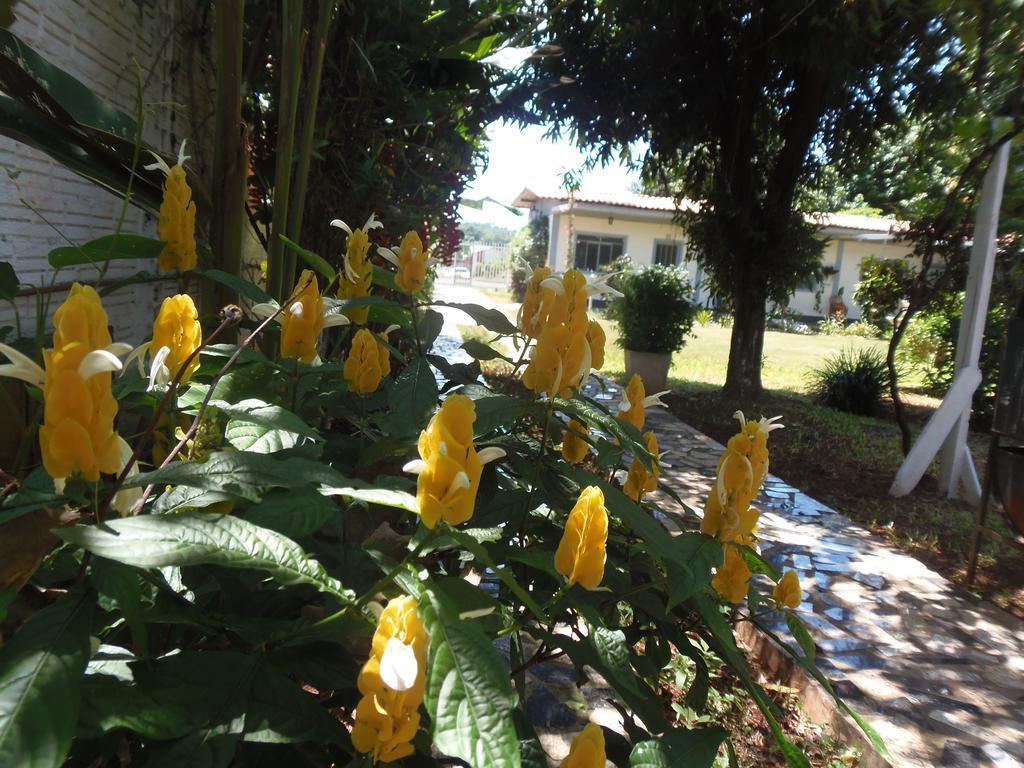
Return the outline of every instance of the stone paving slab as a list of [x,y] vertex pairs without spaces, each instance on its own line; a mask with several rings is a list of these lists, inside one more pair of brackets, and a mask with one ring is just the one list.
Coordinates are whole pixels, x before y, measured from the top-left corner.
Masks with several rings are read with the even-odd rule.
[[[762,511],[759,528],[761,553],[777,568],[798,570],[805,597],[798,611],[815,641],[818,665],[852,706],[864,715],[887,742],[894,766],[961,766],[1007,768],[1024,765],[1024,622],[974,597],[919,562],[772,474],[756,503]],[[668,511],[700,517],[723,446],[660,408],[647,410],[647,428],[654,429],[663,452],[662,481],[679,495],[685,509],[661,492],[657,502]],[[781,615],[768,626],[795,646]],[[598,397],[614,404],[620,396],[620,388],[612,384]]]

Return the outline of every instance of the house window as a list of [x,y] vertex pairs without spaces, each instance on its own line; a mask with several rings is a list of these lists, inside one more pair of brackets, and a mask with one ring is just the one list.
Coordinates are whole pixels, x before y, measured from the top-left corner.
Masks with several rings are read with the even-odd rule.
[[681,243],[673,241],[657,241],[654,247],[654,254],[653,263],[666,266],[678,266],[681,262],[682,250]]
[[610,264],[624,253],[624,238],[581,235],[576,237],[575,260],[575,267],[580,270],[591,271],[597,271],[600,267]]

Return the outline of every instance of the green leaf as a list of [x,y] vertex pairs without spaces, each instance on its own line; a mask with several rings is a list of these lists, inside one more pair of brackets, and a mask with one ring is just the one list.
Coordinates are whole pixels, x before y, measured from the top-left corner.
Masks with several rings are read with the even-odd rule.
[[269,743],[341,743],[348,740],[347,734],[339,722],[317,703],[313,696],[304,692],[297,683],[291,681],[271,665],[265,662],[260,665],[259,672],[254,679],[249,697],[245,723],[245,741]]
[[433,346],[434,342],[440,334],[443,328],[444,322],[444,317],[438,312],[431,309],[427,309],[421,315],[419,321],[419,330],[420,342],[424,350],[428,350]]
[[279,235],[284,244],[296,253],[312,267],[317,272],[326,278],[329,282],[334,280],[337,275],[336,271],[327,261],[317,254],[302,247],[283,235]]
[[0,505],[0,525],[37,509],[55,507],[61,504],[62,496],[55,492],[53,481],[43,469],[39,467],[31,472],[22,483],[18,491],[6,497]]
[[332,501],[319,493],[309,489],[272,491],[259,503],[244,511],[244,518],[256,525],[276,531],[293,539],[301,538],[319,529],[340,513]]
[[[317,431],[296,414],[280,406],[267,403],[257,398],[248,398],[235,403],[212,398],[209,404],[236,421],[242,421],[263,426],[269,429],[285,431],[316,440],[321,439]],[[189,413],[196,412],[208,389],[207,385],[194,385],[189,388],[187,398],[180,399],[193,404],[181,409]]]
[[630,662],[629,646],[622,631],[610,629],[588,621],[589,634],[582,642],[571,645],[567,644],[566,651],[577,666],[590,665],[610,683],[626,705],[645,725],[651,731],[657,733],[665,730],[668,726],[658,695],[634,672]]
[[271,302],[272,298],[262,289],[250,281],[215,268],[202,271],[197,270],[193,273],[202,277],[227,286],[239,294],[257,303],[264,303]]
[[390,416],[407,432],[417,432],[423,427],[437,406],[438,390],[436,379],[428,363],[421,358],[417,358],[401,372],[389,394]]
[[427,586],[421,594],[419,612],[430,637],[427,673],[426,707],[433,724],[433,741],[438,750],[445,754],[463,759],[474,768],[520,768],[518,739],[511,715],[517,703],[517,697],[511,685],[508,668],[501,659],[494,645],[474,622],[460,620],[456,609],[448,604],[434,588]]
[[504,395],[485,396],[474,400],[476,412],[476,420],[474,424],[474,431],[476,435],[483,436],[496,429],[512,425],[515,421],[529,414],[543,415],[545,407],[542,403]]
[[155,239],[132,234],[119,234],[100,237],[78,247],[64,246],[51,250],[48,256],[49,264],[55,269],[84,264],[102,264],[109,260],[138,259],[157,259],[164,246],[164,242]]
[[494,573],[529,609],[533,615],[541,621],[546,623],[547,617],[545,611],[523,587],[517,582],[509,567],[499,566],[483,544],[482,544],[466,530],[451,528],[448,532],[449,536],[459,543],[463,549],[470,552],[480,564]]
[[721,728],[689,729],[675,728],[665,733],[659,740],[645,741],[635,745],[630,755],[630,768],[672,768],[685,766],[685,768],[712,768],[720,746],[728,734]]
[[160,690],[146,690],[130,682],[105,674],[93,674],[85,677],[82,683],[82,711],[78,725],[78,737],[95,738],[120,728],[128,729],[144,738],[163,740],[181,737],[203,724],[203,720],[193,717],[191,708],[174,702],[160,701]]
[[278,533],[233,516],[189,512],[178,515],[146,515],[112,521],[101,526],[78,526],[54,531],[64,540],[80,546],[96,555],[141,568],[211,564],[226,567],[267,571],[280,584],[306,583],[346,600],[351,596],[337,580],[330,576],[318,562],[308,557],[299,545]]
[[811,666],[815,663],[816,651],[815,643],[801,619],[792,612],[786,611],[786,617],[787,625],[803,651],[808,662]]
[[571,399],[555,398],[555,407],[559,410],[587,426],[599,429],[617,439],[621,445],[627,448],[649,471],[654,457],[648,451],[644,440],[640,433],[633,425],[621,421],[591,400],[581,397],[576,397]]
[[271,429],[263,425],[232,419],[227,424],[225,428],[225,438],[229,444],[238,450],[262,454],[272,454],[295,446],[300,443],[301,438],[293,432],[277,429]]
[[79,712],[81,679],[89,657],[90,618],[93,605],[81,591],[73,591],[58,601],[34,614],[0,651],[0,764],[28,768],[55,768],[62,764],[70,746]]
[[205,462],[174,462],[164,468],[130,477],[125,483],[125,487],[144,487],[151,483],[158,485],[181,485],[231,493],[254,502],[260,500],[271,487],[297,488],[322,484],[343,485],[346,479],[329,467],[319,462],[301,458],[277,459],[268,455],[234,451],[213,452]]
[[501,359],[510,362],[514,362],[487,344],[475,339],[471,339],[464,342],[461,346],[470,356],[477,360],[486,361],[497,359]]
[[13,266],[9,261],[0,261],[0,300],[9,300],[14,299],[17,295],[20,283]]
[[159,496],[153,506],[152,514],[166,514],[187,509],[198,510],[226,501],[237,501],[239,497],[216,490],[207,490],[182,485],[173,487]]
[[434,302],[434,306],[445,306],[458,309],[466,313],[479,325],[495,333],[506,335],[513,335],[518,333],[518,329],[508,318],[505,314],[495,308],[486,308],[476,304],[468,303]]
[[418,513],[418,507],[415,496],[407,492],[391,488],[370,485],[357,480],[347,480],[342,484],[321,486],[319,492],[325,496],[341,496],[351,500],[358,501],[401,509],[411,512]]

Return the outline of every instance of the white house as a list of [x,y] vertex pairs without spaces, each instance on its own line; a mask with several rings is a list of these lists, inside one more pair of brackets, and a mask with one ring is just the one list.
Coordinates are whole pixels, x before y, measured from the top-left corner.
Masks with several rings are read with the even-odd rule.
[[[697,300],[704,304],[711,299],[698,265],[687,257],[685,232],[674,220],[681,207],[694,206],[690,201],[677,202],[672,198],[622,192],[614,195],[575,194],[572,206],[573,231],[575,236],[574,265],[589,272],[625,254],[636,264],[673,264],[685,267],[695,288]],[[904,224],[891,219],[850,214],[829,213],[809,215],[820,227],[820,235],[828,241],[822,256],[828,274],[824,285],[806,284],[797,289],[789,303],[789,311],[797,316],[820,317],[828,313],[828,297],[843,288],[844,303],[849,307],[849,319],[858,319],[862,312],[853,300],[853,293],[861,274],[861,263],[866,257],[903,258],[911,254],[911,246],[896,236]],[[569,248],[569,198],[564,191],[537,192],[525,187],[512,204],[517,207],[530,209],[530,216],[547,219],[549,227],[548,265],[556,269],[565,269]]]

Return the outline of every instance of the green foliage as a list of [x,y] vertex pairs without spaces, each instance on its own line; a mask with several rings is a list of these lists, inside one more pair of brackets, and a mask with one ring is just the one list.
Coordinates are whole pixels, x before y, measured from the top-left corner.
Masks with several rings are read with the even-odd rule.
[[813,396],[822,404],[838,410],[859,415],[871,416],[877,412],[882,397],[888,386],[889,375],[884,356],[879,349],[871,348],[854,349],[847,348],[824,361],[823,365],[809,373],[809,389]]
[[692,300],[692,290],[685,272],[675,267],[654,265],[622,276],[617,280],[617,286],[624,296],[611,303],[608,316],[619,324],[619,344],[627,349],[640,352],[674,353],[683,347],[690,332],[697,313],[697,307]]
[[909,296],[910,286],[914,270],[908,261],[897,259],[882,259],[871,256],[861,262],[861,279],[857,284],[852,298],[861,308],[866,319],[874,325],[886,324]]
[[514,262],[525,267],[529,271],[547,264],[549,241],[549,229],[546,217],[532,218],[527,224],[515,233],[510,242],[510,255]]
[[514,243],[519,232],[494,224],[462,221],[459,225],[460,232],[463,240],[471,242],[503,243]]

